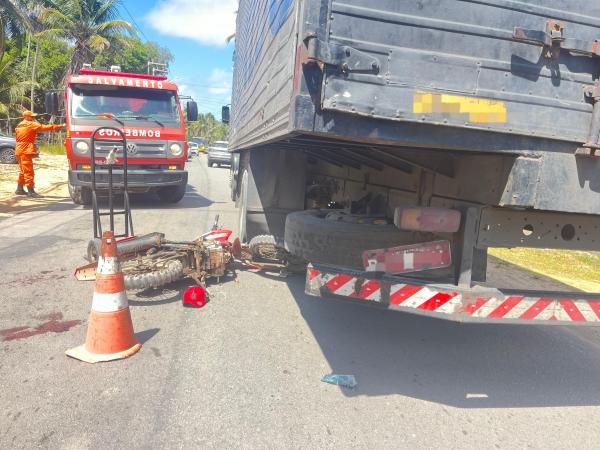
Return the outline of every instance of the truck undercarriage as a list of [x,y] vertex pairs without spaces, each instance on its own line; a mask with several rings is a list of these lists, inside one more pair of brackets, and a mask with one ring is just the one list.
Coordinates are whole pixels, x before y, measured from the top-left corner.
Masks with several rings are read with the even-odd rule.
[[[488,247],[519,247],[600,251],[600,92],[598,76],[597,25],[600,9],[578,0],[558,7],[548,0],[541,0],[524,7],[503,2],[460,2],[452,0],[424,3],[355,0],[349,3],[312,0],[290,3],[256,54],[253,37],[261,22],[270,20],[267,9],[239,4],[230,143],[237,155],[232,168],[232,195],[239,207],[240,238],[250,240],[254,235],[271,234],[293,254],[315,263],[308,273],[307,292],[341,294],[329,286],[353,274],[342,290],[350,297],[360,296],[364,280],[396,275],[409,276],[415,285],[444,296],[444,309],[456,304],[456,311],[466,311],[473,300],[491,298],[504,308],[506,302],[531,306],[550,298],[547,321],[562,320],[572,311],[551,293],[510,295],[528,300],[523,303],[499,292],[478,295],[476,286],[486,280]],[[413,270],[414,257],[436,260],[436,242],[447,242],[449,263]],[[596,303],[583,307],[585,317],[594,318]],[[569,300],[579,306],[580,295],[566,295]],[[384,282],[377,291],[384,292],[390,288]],[[371,263],[368,254],[379,255]],[[324,274],[312,276],[312,269]]]

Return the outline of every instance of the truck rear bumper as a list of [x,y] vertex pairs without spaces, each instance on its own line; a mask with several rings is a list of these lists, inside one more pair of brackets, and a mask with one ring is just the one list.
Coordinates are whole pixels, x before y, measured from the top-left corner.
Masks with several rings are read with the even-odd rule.
[[322,297],[351,299],[361,303],[376,305],[389,309],[429,316],[459,322],[520,324],[600,325],[600,294],[530,291],[520,291],[478,287],[468,289],[460,288],[454,285],[427,284],[414,279],[388,275],[378,272],[365,272],[325,265],[309,264],[307,271],[305,291],[308,295]]
[[[127,175],[128,187],[135,188],[146,188],[170,186],[182,185],[186,185],[188,180],[188,173],[184,170],[174,170],[170,171],[162,170],[139,170],[129,170]],[[92,175],[90,170],[69,170],[69,183],[73,186],[91,187],[92,183]],[[96,170],[96,185],[100,188],[108,188],[108,172],[105,170]],[[120,170],[114,170],[113,175],[113,184],[115,188],[123,187],[123,172]]]

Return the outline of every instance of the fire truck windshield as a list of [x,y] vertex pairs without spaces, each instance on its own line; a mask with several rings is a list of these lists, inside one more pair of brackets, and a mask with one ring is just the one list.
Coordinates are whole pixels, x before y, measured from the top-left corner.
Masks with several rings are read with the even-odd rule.
[[146,118],[163,123],[180,125],[179,105],[174,91],[162,90],[156,90],[122,87],[99,88],[95,86],[80,85],[71,87],[71,118],[81,118],[109,114],[121,119],[133,119]]

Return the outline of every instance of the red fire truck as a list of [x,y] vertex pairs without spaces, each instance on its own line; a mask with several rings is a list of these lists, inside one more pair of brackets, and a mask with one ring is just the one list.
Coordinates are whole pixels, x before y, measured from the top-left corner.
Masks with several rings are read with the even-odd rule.
[[[119,164],[122,150],[128,153],[128,191],[133,192],[156,192],[162,201],[173,203],[180,201],[185,193],[188,177],[185,165],[187,154],[186,130],[177,87],[164,76],[123,73],[113,66],[110,71],[102,71],[86,68],[68,78],[65,96],[65,112],[67,129],[66,140],[66,150],[69,163],[69,192],[75,204],[91,204],[91,153],[90,144],[92,133],[103,126],[123,131],[126,140],[126,149],[118,149],[115,163]],[[121,135],[116,130],[102,129],[97,134],[98,141],[94,146],[96,162],[107,157],[115,145],[106,141],[112,138],[121,139]],[[48,113],[57,115],[58,109],[57,93],[49,93],[46,97],[46,108]],[[100,168],[96,170],[96,186],[101,189],[107,186],[107,173]],[[188,120],[197,120],[197,104],[190,100],[187,105]],[[116,186],[122,181],[122,173],[117,170],[115,174]]]

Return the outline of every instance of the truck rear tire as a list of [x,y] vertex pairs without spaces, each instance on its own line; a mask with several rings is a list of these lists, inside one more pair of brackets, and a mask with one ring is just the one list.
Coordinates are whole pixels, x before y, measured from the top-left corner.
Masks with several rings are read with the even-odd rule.
[[88,206],[92,204],[92,193],[90,188],[79,186],[74,186],[69,183],[68,188],[70,196],[74,204]]
[[332,210],[306,210],[291,213],[287,215],[285,229],[285,248],[294,255],[312,262],[331,264],[354,268],[363,268],[362,253],[366,250],[378,249],[431,240],[431,236],[424,233],[401,231],[391,224],[380,225],[351,223],[325,219],[325,216]]
[[306,158],[304,153],[286,150],[258,148],[243,152],[240,156],[239,180],[239,189],[237,203],[239,210],[239,224],[240,240],[246,242],[258,235],[272,235],[280,239],[284,237],[285,218],[288,213],[299,210],[304,209],[304,204],[306,177]]
[[161,188],[156,192],[161,201],[168,203],[176,203],[183,199],[186,191],[186,185],[179,185],[175,186],[169,186]]

